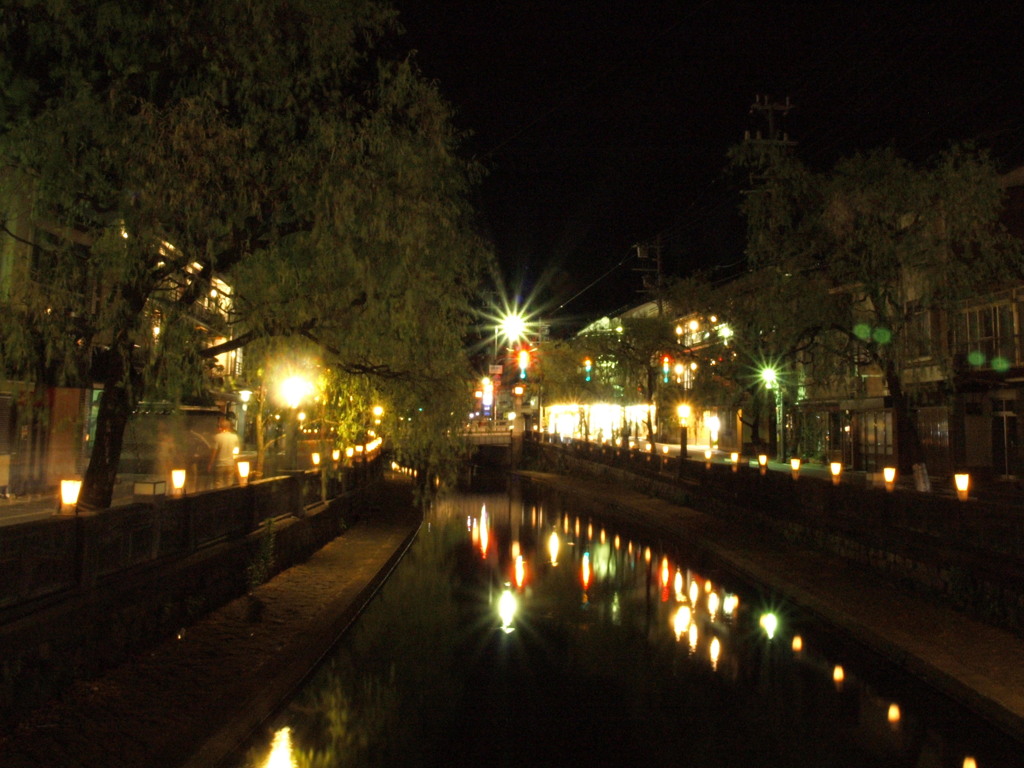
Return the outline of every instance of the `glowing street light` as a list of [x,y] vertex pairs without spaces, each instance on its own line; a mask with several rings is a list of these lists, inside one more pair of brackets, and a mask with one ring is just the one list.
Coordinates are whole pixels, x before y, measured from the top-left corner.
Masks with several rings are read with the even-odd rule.
[[300,376],[291,376],[281,382],[279,389],[279,393],[282,399],[289,408],[295,409],[299,406],[303,399],[312,393],[314,388],[311,382]]
[[760,376],[767,390],[773,391],[775,396],[776,422],[776,435],[777,447],[776,456],[780,458],[785,456],[785,449],[783,407],[782,394],[777,370],[773,367],[768,366],[761,369]]

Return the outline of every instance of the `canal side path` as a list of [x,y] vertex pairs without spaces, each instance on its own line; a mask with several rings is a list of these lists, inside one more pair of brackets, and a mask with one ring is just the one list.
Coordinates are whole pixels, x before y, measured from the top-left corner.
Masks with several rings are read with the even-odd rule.
[[[257,622],[252,619],[246,597],[210,614],[174,638],[98,678],[77,683],[64,699],[41,709],[0,746],[0,764],[6,768],[119,766],[186,767],[218,766],[291,693],[314,664],[361,611],[415,537],[423,516],[416,509],[383,503],[381,512],[369,515],[303,563],[280,574],[254,592],[263,610]],[[524,471],[520,475],[585,502],[589,508],[609,508],[622,522],[702,546],[731,570],[780,593],[1019,738],[1024,738],[1024,642],[1014,634],[982,624],[939,604],[902,591],[886,581],[837,558],[762,537],[725,520],[595,480]]]

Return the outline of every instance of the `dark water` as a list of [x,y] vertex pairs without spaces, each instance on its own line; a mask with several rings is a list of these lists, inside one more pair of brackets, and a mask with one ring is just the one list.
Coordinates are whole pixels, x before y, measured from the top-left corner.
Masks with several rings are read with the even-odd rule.
[[455,495],[439,501],[427,516],[419,540],[354,629],[237,765],[242,766],[773,766],[891,766],[981,768],[1024,765],[1020,747],[918,682],[889,667],[837,633],[802,616],[798,608],[756,586],[739,583],[709,564],[688,563],[684,542],[671,547],[575,513],[561,501],[514,487],[511,493]]

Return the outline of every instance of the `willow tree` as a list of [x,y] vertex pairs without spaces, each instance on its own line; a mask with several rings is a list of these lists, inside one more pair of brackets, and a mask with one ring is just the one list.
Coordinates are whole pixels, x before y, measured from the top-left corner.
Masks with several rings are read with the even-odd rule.
[[931,318],[955,316],[965,299],[982,295],[1005,283],[1008,276],[1020,277],[1019,247],[998,223],[1003,200],[995,168],[985,154],[966,147],[955,147],[926,164],[914,165],[887,149],[860,154],[841,160],[828,172],[814,172],[784,153],[755,155],[738,150],[737,157],[756,169],[754,188],[744,202],[749,225],[748,252],[756,268],[789,276],[807,294],[820,300],[803,303],[800,333],[813,336],[824,357],[852,368],[870,366],[880,375],[892,400],[896,454],[904,472],[923,461],[923,450],[913,420],[911,391],[915,385],[911,363],[925,359],[953,381],[952,359],[945,335],[937,332]]
[[[409,60],[386,56],[397,26],[393,10],[372,0],[292,0],[76,4],[15,0],[6,5],[0,32],[0,160],[4,165],[5,231],[31,247],[32,261],[19,283],[0,341],[4,363],[18,372],[41,370],[38,359],[62,361],[53,375],[70,382],[103,384],[94,442],[80,501],[87,509],[109,506],[126,423],[139,399],[156,387],[178,394],[199,388],[204,358],[215,354],[195,332],[188,314],[216,274],[236,284],[231,347],[272,336],[312,339],[345,372],[412,383],[427,356],[458,355],[464,305],[482,250],[468,228],[464,196],[473,171],[458,160],[447,106]],[[442,363],[433,358],[428,375],[440,381]]]

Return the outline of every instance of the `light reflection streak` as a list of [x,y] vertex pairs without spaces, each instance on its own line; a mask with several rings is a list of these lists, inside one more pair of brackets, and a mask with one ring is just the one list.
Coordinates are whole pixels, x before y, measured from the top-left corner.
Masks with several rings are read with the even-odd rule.
[[292,756],[291,735],[291,729],[288,727],[283,727],[277,731],[274,735],[270,750],[266,760],[263,764],[261,768],[296,768],[297,764]]
[[507,634],[513,632],[512,622],[515,616],[518,606],[518,602],[515,596],[509,589],[504,589],[500,597],[498,604],[498,609],[499,617],[502,622],[501,629]]
[[556,531],[553,530],[548,540],[548,550],[550,557],[550,561],[552,565],[557,566],[557,558],[559,550],[559,544],[560,544],[558,535]]
[[707,602],[708,610],[711,620],[714,621],[719,607],[719,598],[717,592],[711,592],[708,596]]
[[[759,612],[752,603],[741,606],[739,597],[684,567],[672,564],[666,554],[659,558],[657,574],[638,568],[640,552],[650,565],[656,553],[642,539],[625,543],[631,559],[612,553],[623,549],[621,535],[598,520],[585,526],[589,540],[579,539],[579,578],[582,583],[584,604],[595,579],[603,588],[597,591],[586,624],[597,620],[618,623],[636,620],[636,601],[647,599],[648,631],[653,625],[665,640],[670,630],[684,663],[696,663],[733,677],[744,670],[748,660],[743,650],[748,639],[748,624],[759,620],[760,628],[769,638],[789,636],[793,655],[784,654],[786,664],[800,663],[825,680],[832,676],[831,695],[844,696],[844,690],[859,690],[861,683],[856,674],[847,682],[844,666],[825,662],[810,643],[810,651],[805,651],[803,637],[782,624],[786,617]],[[538,596],[549,573],[543,566],[544,528],[520,535],[519,527],[514,525],[510,536],[498,521],[491,532],[486,508],[480,509],[479,521],[471,514],[452,518],[458,525],[465,520],[481,552],[488,553],[490,542],[500,546],[499,557],[490,566],[494,572],[507,574],[499,582],[509,578],[509,563],[504,559],[510,552],[513,559],[511,597]],[[564,585],[576,581],[570,575],[577,563],[571,537],[567,538],[569,556],[562,548],[560,527],[583,529],[581,518],[566,515],[560,526],[558,512],[548,516],[547,543],[552,565],[558,565],[559,553],[570,570],[560,580]],[[873,732],[893,730],[892,740],[902,739],[904,713],[899,703],[873,698],[868,723]],[[288,756],[288,733],[275,734],[274,754],[266,757],[266,768],[290,767],[295,765]],[[497,605],[503,631],[512,633],[517,610],[502,593]],[[672,608],[654,605],[658,588],[650,589],[656,578],[658,586],[668,586],[676,601]],[[977,768],[976,760],[962,751],[955,758],[963,761],[963,768]],[[726,625],[717,623],[724,615],[737,621]],[[692,658],[687,662],[683,644],[687,644]],[[528,593],[522,591],[528,577],[531,582]],[[531,517],[538,519],[536,507],[532,508]],[[528,519],[523,506],[522,524]],[[550,578],[558,578],[556,570],[550,572]],[[703,592],[707,605],[699,604]],[[919,722],[911,715],[915,729]]]

